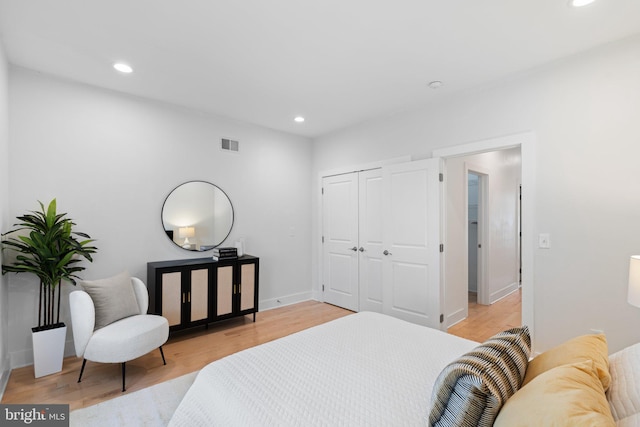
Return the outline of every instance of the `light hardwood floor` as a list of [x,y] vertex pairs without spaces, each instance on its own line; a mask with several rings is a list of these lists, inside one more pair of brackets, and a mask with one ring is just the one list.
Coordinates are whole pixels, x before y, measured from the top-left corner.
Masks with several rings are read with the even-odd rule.
[[470,294],[469,310],[469,314],[468,318],[449,328],[447,332],[451,334],[476,341],[482,342],[486,340],[497,333],[507,329],[522,326],[521,313],[521,291],[519,290],[489,306],[477,304],[474,298],[474,294]]
[[[168,365],[163,365],[159,351],[155,351],[133,361],[127,363],[126,392],[121,393],[121,373],[119,364],[101,364],[88,362],[81,383],[76,383],[82,360],[74,357],[65,358],[62,372],[44,377],[35,380],[32,367],[19,368],[12,371],[1,403],[55,403],[69,404],[71,410],[88,406],[148,387],[200,369],[210,362],[231,354],[352,313],[345,309],[314,301],[302,303],[258,313],[254,324],[248,316],[210,325],[209,329],[199,328],[171,336],[169,340],[163,347]],[[520,298],[519,291],[491,306],[471,305],[468,319],[449,329],[448,333],[481,342],[498,331],[520,325]]]

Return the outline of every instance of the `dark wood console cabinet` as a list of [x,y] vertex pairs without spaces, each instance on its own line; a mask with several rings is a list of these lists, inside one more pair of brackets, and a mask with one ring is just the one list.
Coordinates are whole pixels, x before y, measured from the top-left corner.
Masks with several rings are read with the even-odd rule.
[[147,263],[147,279],[149,295],[149,313],[161,315],[169,320],[170,331],[175,331],[247,314],[253,314],[253,322],[258,308],[258,296],[259,258],[247,254],[236,259],[215,261],[209,258],[151,262]]

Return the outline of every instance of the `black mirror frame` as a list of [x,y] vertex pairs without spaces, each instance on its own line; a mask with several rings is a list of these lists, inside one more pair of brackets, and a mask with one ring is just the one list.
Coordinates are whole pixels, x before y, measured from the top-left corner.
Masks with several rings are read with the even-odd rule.
[[[166,196],[162,206],[160,218],[162,227],[167,238],[175,245],[184,250],[191,252],[204,252],[212,250],[215,248],[220,246],[230,235],[235,222],[235,210],[230,198],[227,193],[218,186],[210,182],[202,180],[191,180],[180,184],[173,188]],[[206,250],[196,251],[198,250],[184,248],[173,240],[173,231],[169,232],[165,227],[163,216],[166,203],[170,196],[179,188],[190,183],[202,183],[211,185],[220,191],[228,200],[231,211],[231,223],[228,232],[220,241],[220,242],[214,245],[208,245]]]

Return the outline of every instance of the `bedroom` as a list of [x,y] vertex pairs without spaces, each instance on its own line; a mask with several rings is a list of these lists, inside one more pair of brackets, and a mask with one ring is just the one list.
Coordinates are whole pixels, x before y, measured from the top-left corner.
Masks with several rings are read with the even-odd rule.
[[[449,99],[313,139],[242,123],[79,83],[10,65],[3,45],[0,135],[2,154],[2,230],[7,230],[18,213],[34,208],[36,201],[55,197],[91,235],[99,239],[100,252],[87,272],[92,278],[105,277],[126,269],[144,276],[145,262],[181,257],[181,251],[165,244],[156,224],[163,198],[178,182],[206,177],[228,191],[239,214],[229,242],[245,236],[248,251],[262,257],[261,307],[268,308],[319,296],[317,253],[318,207],[314,191],[320,171],[408,155],[428,157],[433,150],[530,131],[536,134],[534,233],[551,233],[553,246],[548,250],[533,248],[535,346],[540,352],[570,337],[597,329],[606,331],[612,352],[640,340],[639,322],[640,310],[626,304],[628,256],[638,252],[640,200],[632,189],[640,176],[636,160],[640,155],[640,125],[636,115],[640,105],[640,37],[633,35],[471,90],[456,93]],[[20,309],[33,299],[27,278],[3,276],[0,294],[0,357],[3,379],[12,367],[30,363],[29,329],[34,317]],[[221,156],[216,145],[220,137],[238,138],[242,145],[241,155]],[[50,159],[66,159],[73,167],[50,168]],[[24,171],[23,164],[34,170],[46,170],[46,177]]]

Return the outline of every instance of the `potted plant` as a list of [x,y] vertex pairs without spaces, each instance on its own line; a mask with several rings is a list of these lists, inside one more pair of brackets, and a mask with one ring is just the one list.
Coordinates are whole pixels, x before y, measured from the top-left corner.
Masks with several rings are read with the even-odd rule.
[[3,250],[10,249],[16,252],[15,260],[2,265],[2,275],[9,272],[34,274],[40,279],[39,296],[38,327],[32,327],[35,378],[61,371],[66,333],[66,325],[60,321],[61,285],[63,280],[76,285],[77,273],[85,269],[80,263],[84,259],[92,262],[91,254],[97,251],[90,236],[84,233],[73,231],[74,222],[66,217],[66,213],[57,214],[56,199],[52,199],[46,210],[43,203],[39,202],[42,211],[33,211],[17,218],[20,222],[14,225],[15,229],[3,234]]

